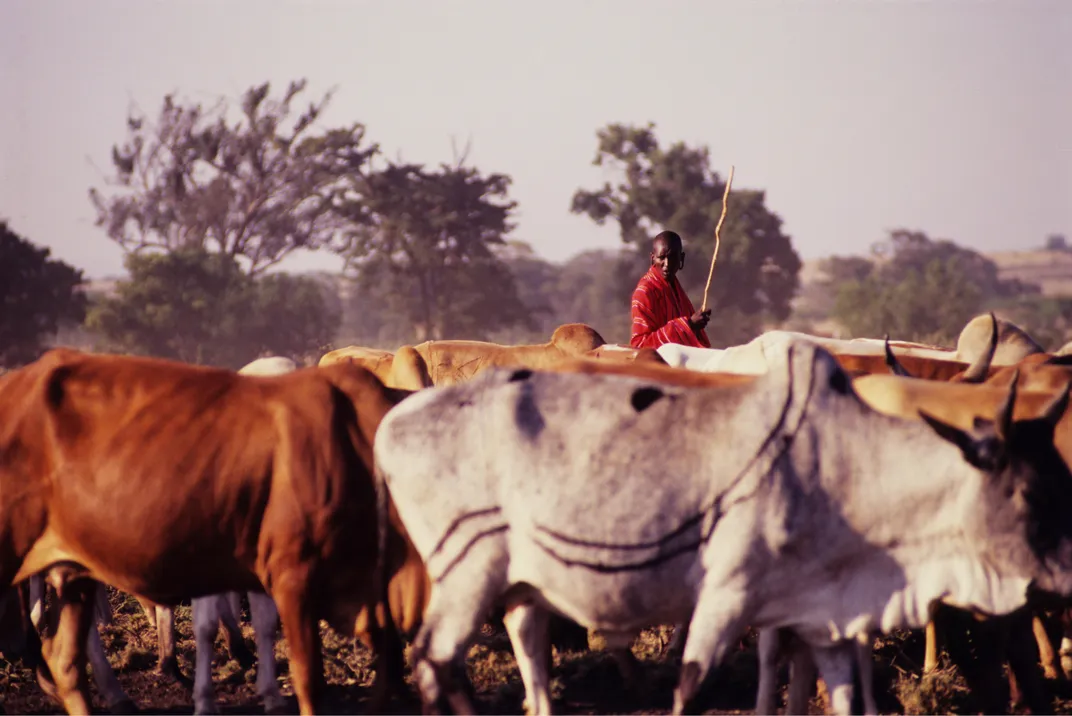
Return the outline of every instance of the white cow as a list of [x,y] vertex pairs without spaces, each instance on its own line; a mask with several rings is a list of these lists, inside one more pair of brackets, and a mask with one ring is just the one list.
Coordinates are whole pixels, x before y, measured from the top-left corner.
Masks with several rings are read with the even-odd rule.
[[[835,339],[788,331],[772,330],[763,333],[747,343],[722,349],[699,348],[674,344],[664,344],[656,349],[669,365],[704,372],[722,372],[748,374],[762,374],[767,372],[771,355],[776,356],[784,352],[790,342],[808,341],[841,355],[870,355],[883,356],[885,352],[885,341],[880,339]],[[956,360],[955,351],[920,344],[892,341],[890,343],[896,354],[947,360]]]
[[467,383],[419,392],[392,409],[379,428],[374,447],[377,470],[431,575],[433,591],[413,652],[416,679],[429,709],[445,697],[457,712],[472,708],[450,673],[493,602],[504,599],[507,625],[530,705],[536,714],[551,711],[546,625],[548,609],[627,643],[648,625],[689,622],[673,713],[683,713],[711,665],[719,663],[746,626],[790,629],[809,645],[837,713],[847,713],[852,700],[852,668],[859,642],[878,632],[924,626],[935,601],[1001,615],[1025,605],[1028,587],[1072,595],[1072,476],[1052,446],[1053,424],[1069,397],[1041,420],[1011,424],[1013,391],[997,422],[981,421],[968,433],[933,419],[912,422],[882,415],[864,405],[831,354],[810,342],[790,342],[767,374],[748,384],[712,389],[681,388],[628,377],[493,370]]

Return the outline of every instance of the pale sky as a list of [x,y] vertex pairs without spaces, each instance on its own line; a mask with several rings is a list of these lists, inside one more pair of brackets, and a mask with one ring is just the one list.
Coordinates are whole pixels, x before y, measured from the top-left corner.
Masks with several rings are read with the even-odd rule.
[[[361,122],[389,156],[433,165],[452,159],[451,137],[473,140],[469,160],[483,171],[509,173],[520,209],[513,238],[528,241],[541,255],[558,261],[584,249],[620,246],[616,224],[601,228],[568,210],[574,189],[599,187],[605,175],[593,165],[597,129],[610,122],[654,123],[664,146],[678,140],[710,146],[713,167],[723,175],[736,164],[734,188],[762,188],[803,258],[863,252],[888,229],[903,226],[982,250],[1031,248],[1051,233],[1072,233],[1072,0],[941,1],[791,0],[724,1],[548,0],[215,1],[0,0],[0,215],[18,232],[96,277],[122,273],[121,252],[95,225],[87,188],[102,184],[112,144],[123,142],[127,109],[133,102],[153,117],[166,93],[208,104],[269,79],[275,96],[292,78],[309,78],[304,103],[335,85],[338,90],[323,125]],[[303,255],[282,264],[288,271],[341,266],[331,255]]]

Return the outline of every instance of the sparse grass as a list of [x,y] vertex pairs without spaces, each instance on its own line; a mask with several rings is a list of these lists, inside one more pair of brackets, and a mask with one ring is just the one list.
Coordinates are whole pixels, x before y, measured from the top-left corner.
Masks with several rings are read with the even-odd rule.
[[895,693],[906,714],[941,714],[961,712],[964,699],[968,694],[968,688],[964,681],[952,667],[938,669],[931,673],[923,676],[906,672],[900,672],[895,685]]

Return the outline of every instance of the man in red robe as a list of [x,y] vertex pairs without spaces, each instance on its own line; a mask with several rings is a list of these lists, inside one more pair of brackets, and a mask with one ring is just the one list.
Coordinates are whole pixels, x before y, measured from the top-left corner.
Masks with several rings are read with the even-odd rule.
[[704,330],[710,318],[711,309],[697,312],[675,276],[684,264],[684,253],[680,236],[672,231],[663,231],[652,241],[651,268],[639,281],[633,293],[631,304],[632,325],[630,345],[635,348],[656,348],[665,343],[673,343],[696,347],[710,347],[710,342]]

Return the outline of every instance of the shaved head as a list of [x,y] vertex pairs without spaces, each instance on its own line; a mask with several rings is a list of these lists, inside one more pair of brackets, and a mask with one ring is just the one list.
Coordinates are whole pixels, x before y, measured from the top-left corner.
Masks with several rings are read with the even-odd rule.
[[654,238],[652,245],[651,260],[652,266],[656,266],[667,280],[671,281],[684,264],[684,253],[682,239],[675,231],[663,231]]
[[681,238],[676,232],[670,231],[663,231],[654,237],[652,249],[654,253],[658,253],[661,247],[672,250],[676,248],[678,252],[683,252],[683,246]]

